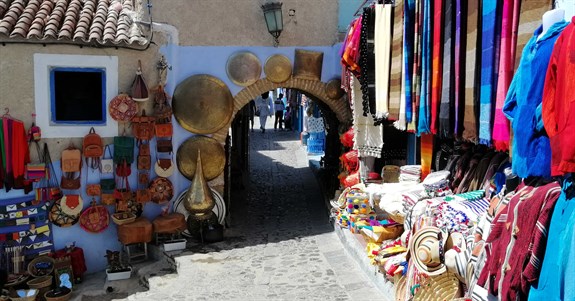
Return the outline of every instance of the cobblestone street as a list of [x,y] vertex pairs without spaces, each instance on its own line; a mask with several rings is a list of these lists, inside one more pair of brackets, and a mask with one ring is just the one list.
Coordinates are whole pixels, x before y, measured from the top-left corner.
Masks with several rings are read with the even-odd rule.
[[178,257],[179,273],[150,279],[150,291],[129,296],[126,300],[349,300],[382,299],[382,294],[365,276],[353,259],[349,257],[330,224],[320,189],[309,167],[305,149],[301,146],[298,132],[273,131],[272,120],[268,120],[268,128],[264,134],[259,129],[250,133],[250,176],[243,191],[234,192],[230,228],[226,229],[224,242],[203,246],[193,250],[194,254]]

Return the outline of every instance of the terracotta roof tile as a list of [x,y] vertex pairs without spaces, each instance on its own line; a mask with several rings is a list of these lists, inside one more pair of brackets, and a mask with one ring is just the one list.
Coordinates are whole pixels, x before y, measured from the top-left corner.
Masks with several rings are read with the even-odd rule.
[[117,45],[123,44],[128,45],[136,44],[143,45],[148,43],[142,29],[136,21],[137,15],[134,9],[133,0],[0,0],[0,41],[21,40],[35,40],[40,42],[49,41],[64,41],[81,44]]

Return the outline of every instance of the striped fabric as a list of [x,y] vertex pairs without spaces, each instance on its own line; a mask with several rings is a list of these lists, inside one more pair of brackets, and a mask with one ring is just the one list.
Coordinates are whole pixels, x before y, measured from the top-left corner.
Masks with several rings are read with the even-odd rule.
[[418,125],[417,124],[418,120],[419,104],[420,98],[421,76],[420,65],[421,67],[421,35],[422,25],[421,21],[422,15],[422,4],[424,0],[414,0],[414,22],[413,51],[414,53],[413,58],[412,81],[412,102],[411,112],[406,109],[406,118],[408,122],[407,130],[410,132],[417,132]]
[[403,7],[403,33],[402,66],[401,88],[400,97],[400,108],[398,118],[394,125],[398,130],[406,130],[408,126],[406,126],[409,121],[407,118],[408,110],[411,119],[412,102],[411,104],[412,96],[412,84],[413,76],[412,78],[413,62],[413,40],[414,8],[415,0],[406,0]]
[[422,22],[421,56],[421,83],[419,107],[418,135],[430,133],[431,103],[430,95],[431,91],[431,53],[430,49],[431,45],[431,0],[422,0],[423,4],[423,8],[422,10],[423,16],[421,20]]
[[515,53],[515,69],[518,68],[521,55],[526,44],[533,35],[533,33],[541,24],[541,18],[544,13],[552,8],[552,1],[548,0],[522,0],[520,6],[519,23],[517,37],[517,47]]
[[432,134],[422,134],[421,137],[421,179],[424,180],[431,171],[431,168],[433,156],[433,142],[434,138]]
[[466,40],[465,67],[465,79],[464,118],[463,122],[464,128],[462,136],[464,140],[476,142],[478,137],[477,128],[477,117],[476,113],[477,109],[476,104],[478,101],[478,89],[477,84],[481,68],[476,68],[481,62],[480,58],[481,53],[477,51],[477,48],[481,49],[481,43],[480,32],[478,31],[479,25],[479,19],[481,12],[479,4],[479,0],[468,0],[467,5]]
[[501,32],[501,40],[497,84],[495,113],[493,129],[493,135],[494,145],[497,150],[506,151],[509,149],[509,121],[505,116],[502,109],[504,105],[507,93],[512,77],[514,60],[515,54],[511,52],[512,48],[511,43],[513,39],[511,35],[516,35],[516,29],[511,27],[516,22],[512,21],[519,16],[513,16],[513,5],[517,0],[503,1]]
[[443,68],[442,64],[443,50],[443,21],[444,17],[443,10],[443,0],[433,0],[433,34],[432,43],[433,47],[432,56],[432,75],[431,82],[432,80],[431,97],[431,133],[437,134],[437,131],[439,123],[439,110],[441,99]]
[[496,83],[494,80],[494,64],[496,60],[496,41],[497,7],[498,1],[484,1],[482,4],[482,39],[481,48],[482,52],[481,59],[481,77],[480,100],[480,114],[479,137],[479,143],[487,145],[491,145],[491,122],[492,114],[493,88]]
[[439,111],[439,129],[438,133],[440,137],[445,138],[451,137],[453,128],[452,123],[452,115],[454,111],[454,87],[455,73],[453,61],[455,53],[455,36],[454,38],[455,30],[455,21],[454,19],[455,5],[454,1],[446,1],[444,4],[444,35],[443,58],[443,68],[441,94],[441,99]]
[[392,41],[391,56],[390,87],[389,110],[389,114],[388,119],[395,120],[399,119],[400,103],[400,98],[402,83],[402,74],[403,38],[403,14],[404,0],[396,0],[393,9],[393,24]]
[[462,58],[465,54],[462,51],[466,45],[461,45],[463,40],[461,35],[465,35],[461,27],[465,21],[463,13],[464,13],[462,3],[463,0],[456,0],[455,7],[455,31],[454,72],[454,137],[461,137],[461,131],[463,128],[462,124],[463,120],[462,111],[463,105],[462,101],[464,96],[464,83],[463,79],[464,79],[462,67]]

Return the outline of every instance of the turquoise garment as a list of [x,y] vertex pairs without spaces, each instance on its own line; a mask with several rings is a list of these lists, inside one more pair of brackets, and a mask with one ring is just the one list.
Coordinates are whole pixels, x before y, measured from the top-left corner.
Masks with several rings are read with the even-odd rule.
[[430,0],[424,0],[423,26],[422,35],[422,51],[421,55],[422,63],[421,81],[420,104],[418,118],[418,128],[417,132],[418,136],[422,134],[430,133],[430,121],[431,113],[430,109],[431,75],[431,52],[432,46],[430,38],[432,33],[430,29],[430,13],[431,7]]
[[537,301],[544,300],[548,301],[571,300],[575,300],[575,282],[573,278],[575,271],[575,242],[572,237],[575,235],[575,187],[573,183],[573,179],[570,174],[565,177],[562,192],[555,206],[552,217],[548,233],[548,240],[544,258],[543,259],[539,282],[531,286],[528,300]]
[[563,30],[569,23],[564,21],[556,23],[549,28],[545,35],[538,39],[542,31],[542,25],[537,29],[523,50],[519,67],[510,85],[503,109],[503,112],[510,121],[516,137],[521,138],[512,140],[512,166],[513,172],[523,179],[532,176],[542,176],[547,178],[551,176],[551,150],[549,138],[545,133],[541,114],[543,91],[546,73],[555,42]]
[[496,44],[497,8],[499,1],[483,1],[482,12],[482,29],[481,38],[482,36],[481,47],[482,51],[481,58],[481,77],[480,100],[480,113],[479,140],[480,144],[491,145],[492,105],[494,102],[494,87],[497,81],[494,76],[497,74],[497,66],[495,66],[496,52],[495,42]]

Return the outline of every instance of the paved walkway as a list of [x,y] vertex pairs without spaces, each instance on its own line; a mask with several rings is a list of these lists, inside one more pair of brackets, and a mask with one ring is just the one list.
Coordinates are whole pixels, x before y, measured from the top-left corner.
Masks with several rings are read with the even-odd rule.
[[243,193],[237,192],[232,209],[232,225],[226,232],[225,242],[200,247],[191,255],[178,257],[179,273],[150,279],[150,291],[129,296],[126,300],[340,300],[382,300],[382,295],[365,276],[353,259],[348,256],[329,222],[327,212],[316,181],[308,165],[306,153],[299,141],[299,132],[274,132],[272,122],[268,119],[268,128],[264,134],[259,129],[251,133],[250,154],[251,171],[249,185]]

